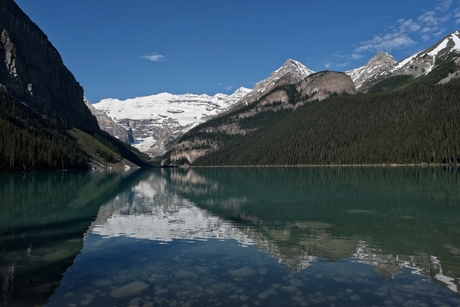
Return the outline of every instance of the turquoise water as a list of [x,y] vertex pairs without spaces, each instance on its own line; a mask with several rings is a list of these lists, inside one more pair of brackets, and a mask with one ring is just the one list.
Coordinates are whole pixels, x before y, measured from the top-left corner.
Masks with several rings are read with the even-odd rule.
[[116,173],[67,173],[8,175],[0,177],[2,202],[1,229],[2,306],[318,306],[460,306],[460,171],[455,168],[399,168],[236,168],[170,169]]

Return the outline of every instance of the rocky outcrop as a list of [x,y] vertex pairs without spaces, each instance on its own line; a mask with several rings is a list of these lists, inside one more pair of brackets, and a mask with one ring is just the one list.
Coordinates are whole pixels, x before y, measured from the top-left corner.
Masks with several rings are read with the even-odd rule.
[[83,99],[83,90],[72,74],[65,66],[58,52],[49,41],[47,37],[12,0],[2,0],[0,7],[0,86],[7,90],[19,100],[25,103],[40,113],[52,118],[60,118],[72,125],[83,130],[91,132],[99,129],[96,119],[84,104]]
[[304,97],[308,97],[306,101],[319,100],[320,101],[329,97],[333,94],[356,94],[356,89],[354,84],[350,77],[344,73],[338,72],[328,71],[324,71],[311,75],[304,80],[298,83],[296,87],[297,91]]

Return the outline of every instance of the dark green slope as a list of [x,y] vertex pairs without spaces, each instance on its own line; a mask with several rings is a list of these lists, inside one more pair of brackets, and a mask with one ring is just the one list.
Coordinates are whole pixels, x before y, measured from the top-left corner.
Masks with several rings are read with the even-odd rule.
[[126,144],[101,131],[84,132],[57,118],[51,118],[44,114],[40,114],[24,104],[19,102],[5,91],[0,91],[0,172],[35,171],[77,169],[88,169],[92,161],[96,161],[100,165],[114,166],[124,158],[139,166],[148,166],[148,158]]
[[254,132],[227,140],[220,149],[206,156],[197,159],[193,165],[295,165],[332,164],[443,163],[460,163],[460,80],[454,80],[445,85],[434,85],[411,87],[398,91],[376,94],[366,94],[354,96],[336,96],[325,100],[308,103],[292,112],[273,113],[271,125],[264,125]]

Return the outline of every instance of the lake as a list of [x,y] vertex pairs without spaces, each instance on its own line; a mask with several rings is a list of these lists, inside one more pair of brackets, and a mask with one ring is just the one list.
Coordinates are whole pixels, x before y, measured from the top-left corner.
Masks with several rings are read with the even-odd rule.
[[1,306],[132,306],[146,307],[159,306],[414,306],[460,306],[460,169],[446,167],[294,167],[290,168],[216,168],[160,169],[119,172],[64,172],[0,175],[0,260]]

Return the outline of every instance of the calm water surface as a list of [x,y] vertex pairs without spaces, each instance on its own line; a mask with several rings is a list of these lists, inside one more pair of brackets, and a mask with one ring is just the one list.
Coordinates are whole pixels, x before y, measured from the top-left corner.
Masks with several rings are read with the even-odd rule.
[[0,306],[169,306],[460,306],[460,171],[456,168],[248,168],[170,169],[113,173],[82,172],[0,175],[0,270],[2,287]]

